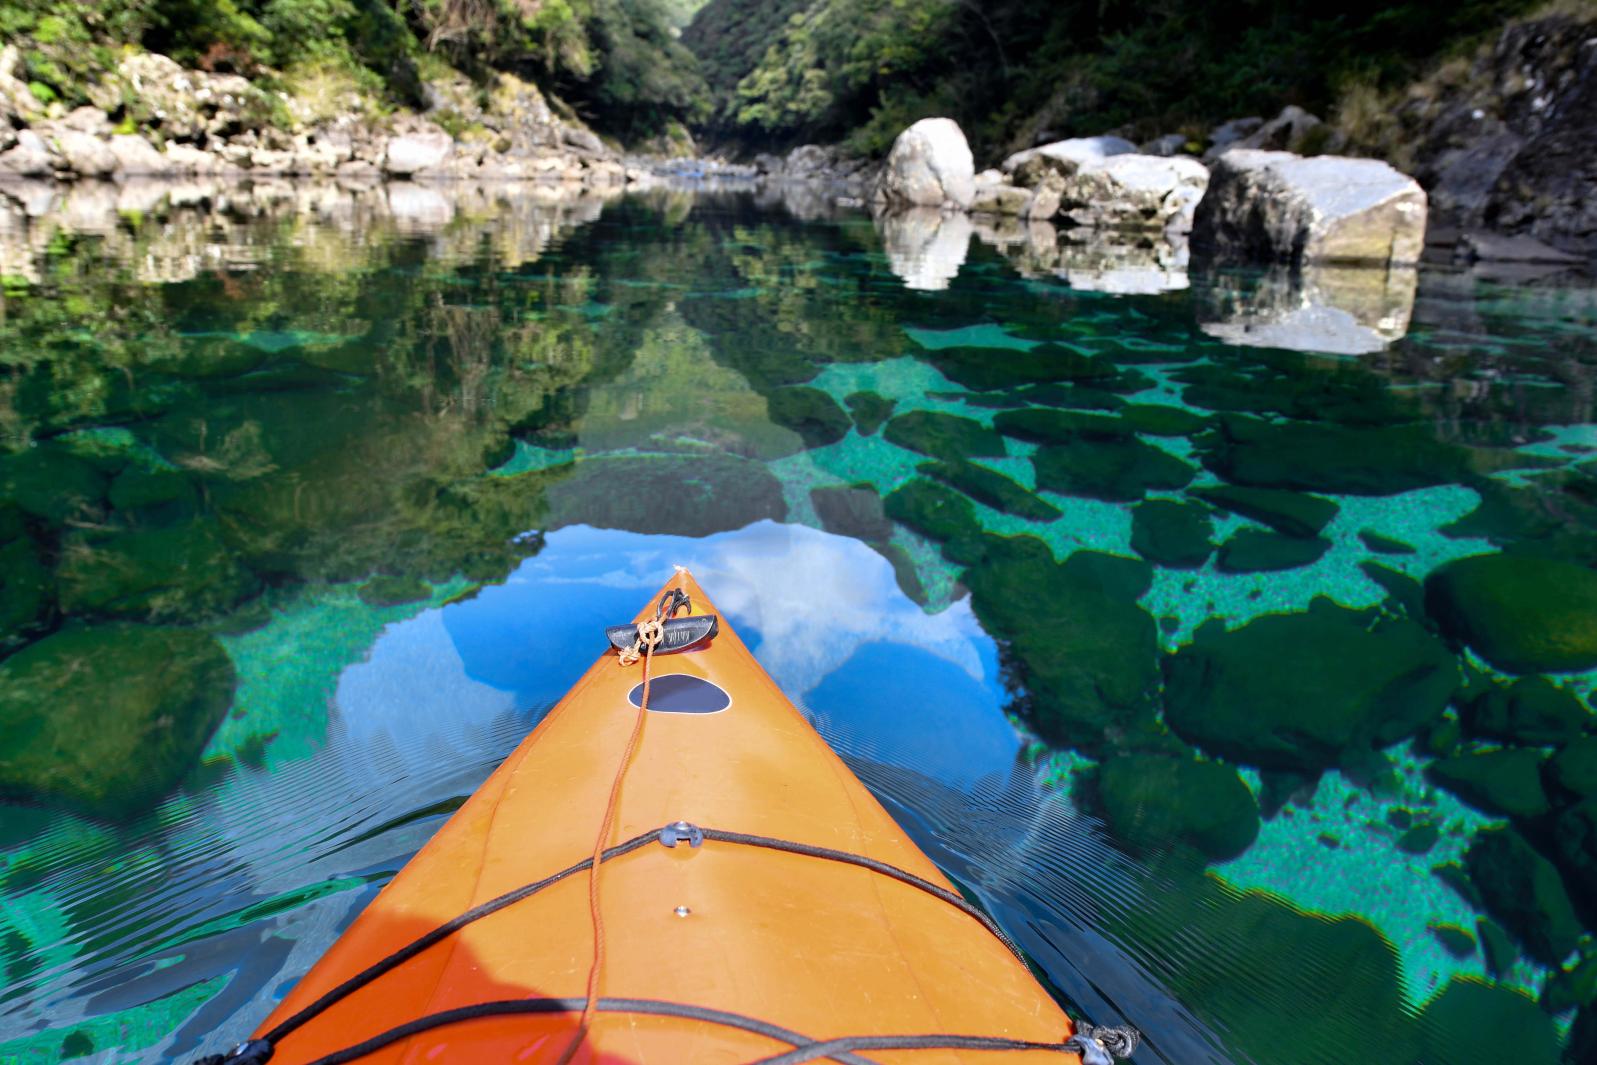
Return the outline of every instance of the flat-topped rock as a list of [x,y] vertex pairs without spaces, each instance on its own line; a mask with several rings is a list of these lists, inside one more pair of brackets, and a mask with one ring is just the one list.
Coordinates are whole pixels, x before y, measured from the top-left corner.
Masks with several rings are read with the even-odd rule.
[[1113,136],[1099,136],[1061,140],[1011,154],[1001,163],[1001,170],[1022,185],[1036,184],[1040,178],[1049,173],[1056,173],[1066,176],[1073,174],[1084,164],[1099,162],[1112,156],[1137,152],[1137,146],[1124,138]]
[[1238,149],[1225,152],[1214,163],[1207,192],[1196,208],[1192,236],[1193,245],[1219,259],[1292,262],[1337,262],[1376,265],[1403,265],[1418,262],[1423,246],[1427,213],[1427,195],[1415,180],[1378,160],[1325,156],[1306,158],[1283,152]]

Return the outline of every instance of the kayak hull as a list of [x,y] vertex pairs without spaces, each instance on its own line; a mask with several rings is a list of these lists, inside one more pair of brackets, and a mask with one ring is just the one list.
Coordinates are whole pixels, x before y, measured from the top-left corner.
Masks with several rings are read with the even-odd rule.
[[[608,845],[629,841],[675,822],[840,851],[894,867],[944,889],[952,887],[779,690],[723,618],[714,638],[690,650],[652,658],[650,710],[637,708],[643,663],[622,667],[614,650],[603,655],[424,848],[405,866],[262,1024],[257,1038],[402,946],[482,904],[584,862],[590,856],[623,751],[642,713],[640,740],[625,769]],[[601,998],[682,1005],[742,1017],[813,1041],[859,1035],[957,1034],[1058,1044],[1071,1035],[1070,1021],[1011,951],[972,915],[910,883],[846,862],[715,840],[666,846],[653,836],[598,868],[606,957],[598,987]],[[274,1064],[312,1062],[419,1017],[489,1003],[583,998],[595,949],[585,868],[456,931],[348,995],[276,1042]],[[667,1016],[641,1008],[600,1010],[574,1061],[611,1063],[750,1062],[791,1049],[791,1039],[697,1016]],[[564,1010],[467,1019],[411,1035],[357,1060],[373,1063],[456,1061],[552,1062],[576,1030],[577,1013]],[[870,1050],[851,1060],[910,1063],[1074,1061],[1058,1051]],[[680,572],[666,587],[688,593],[694,615],[715,611],[689,574]]]

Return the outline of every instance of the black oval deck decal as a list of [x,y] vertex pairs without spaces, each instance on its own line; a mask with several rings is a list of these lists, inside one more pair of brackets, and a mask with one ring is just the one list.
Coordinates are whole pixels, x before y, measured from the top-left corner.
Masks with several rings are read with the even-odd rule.
[[[696,714],[716,713],[727,708],[731,701],[729,694],[717,685],[697,677],[680,674],[670,674],[652,679],[649,696],[649,712]],[[641,706],[643,686],[640,682],[629,692],[629,699],[633,706]]]

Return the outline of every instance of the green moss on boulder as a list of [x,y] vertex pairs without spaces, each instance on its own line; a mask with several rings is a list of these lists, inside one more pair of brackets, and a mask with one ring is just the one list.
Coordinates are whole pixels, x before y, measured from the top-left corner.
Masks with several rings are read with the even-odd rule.
[[945,554],[957,561],[972,561],[981,554],[982,529],[976,518],[973,505],[962,495],[940,484],[917,478],[897,488],[884,499],[884,508],[887,516],[944,545]]
[[1119,409],[1119,415],[1126,425],[1136,432],[1159,436],[1186,436],[1200,431],[1208,424],[1209,418],[1178,407],[1160,404],[1131,404]]
[[57,575],[61,607],[67,614],[117,616],[161,621],[197,619],[226,610],[258,590],[257,578],[240,566],[212,522],[198,521],[171,528],[133,531],[109,537],[87,535],[71,538],[64,547]]
[[972,499],[1002,512],[1035,521],[1049,521],[1059,517],[1061,512],[1054,506],[1023,487],[1008,476],[975,463],[956,460],[920,464],[917,470],[962,492]]
[[378,575],[361,585],[357,593],[360,599],[368,605],[381,608],[427,599],[431,594],[431,588],[426,582],[412,576]]
[[1430,633],[1411,621],[1377,617],[1317,599],[1306,613],[1264,616],[1230,632],[1215,622],[1199,628],[1190,644],[1165,659],[1165,717],[1171,728],[1190,743],[1229,761],[1265,768],[1313,773],[1334,766],[1366,761],[1372,748],[1393,744],[1440,718],[1460,680],[1455,659]]
[[1219,418],[1218,429],[1206,443],[1205,465],[1231,483],[1250,486],[1361,495],[1387,495],[1464,480],[1472,475],[1467,450],[1440,442],[1426,426],[1354,427],[1323,423],[1271,422],[1236,416]]
[[1214,550],[1211,540],[1213,525],[1209,510],[1203,504],[1157,499],[1143,501],[1133,508],[1131,546],[1139,554],[1150,561],[1170,568],[1189,569],[1202,567]]
[[1159,679],[1155,620],[1135,602],[1151,581],[1151,567],[1141,561],[1081,551],[1058,563],[1045,543],[1032,537],[985,536],[983,560],[965,573],[974,609],[986,629],[1006,645],[1008,657],[1027,693],[1026,713],[1041,736],[1056,744],[1091,750],[1154,730],[1153,697]]
[[1529,818],[1548,813],[1550,806],[1541,781],[1542,756],[1538,751],[1521,749],[1504,749],[1465,754],[1436,761],[1426,770],[1429,778],[1472,806],[1490,815]]
[[1175,846],[1188,846],[1210,861],[1224,861],[1241,855],[1253,842],[1259,830],[1259,810],[1253,795],[1233,767],[1174,754],[1125,754],[1108,756],[1097,770],[1092,804],[1102,815],[1115,837],[1138,852],[1158,853]]
[[1339,512],[1339,506],[1331,500],[1296,492],[1229,485],[1196,487],[1190,490],[1190,494],[1218,508],[1264,524],[1285,535],[1303,537],[1316,537]]
[[236,677],[231,662],[214,637],[196,630],[111,623],[63,629],[0,662],[0,731],[8,740],[0,750],[0,797],[58,805],[94,816],[123,821],[139,815],[172,789],[193,766],[230,702]]
[[1540,676],[1521,677],[1509,686],[1492,685],[1463,707],[1461,718],[1467,733],[1473,737],[1497,740],[1527,746],[1555,745],[1572,740],[1593,722],[1593,716],[1572,692]]
[[50,445],[40,445],[19,453],[0,456],[0,503],[12,502],[24,512],[55,527],[63,526],[70,518],[96,515],[104,508],[107,478],[91,464]]
[[1500,1065],[1505,1054],[1488,1033],[1512,1033],[1513,1048],[1511,1056],[1516,1065],[1558,1065],[1561,1059],[1560,1040],[1552,1018],[1528,996],[1516,989],[1463,977],[1454,977],[1439,995],[1426,1005],[1419,1018],[1423,1051],[1414,1061],[1452,1065]]
[[767,397],[768,413],[772,422],[797,432],[808,448],[822,447],[838,442],[846,436],[851,424],[851,418],[828,393],[809,386],[792,386],[773,390]]
[[1597,667],[1597,571],[1566,562],[1513,554],[1489,554],[1460,559],[1436,569],[1425,581],[1427,610],[1444,631],[1469,646],[1497,668],[1518,673],[1580,671]]
[[1331,546],[1330,541],[1318,537],[1304,538],[1283,535],[1270,531],[1243,528],[1239,530],[1220,546],[1217,568],[1223,572],[1240,573],[1288,570],[1308,565],[1318,560]]
[[873,435],[890,416],[897,403],[893,400],[885,398],[874,392],[863,391],[853,393],[847,396],[844,401],[860,434],[864,436]]
[[1499,923],[1518,941],[1527,954],[1544,964],[1556,966],[1573,950],[1582,928],[1557,869],[1511,827],[1479,831],[1464,858],[1468,874],[1486,912]]
[[1042,446],[1032,457],[1038,488],[1063,494],[1116,502],[1130,502],[1142,499],[1148,491],[1181,489],[1191,481],[1195,471],[1188,464],[1158,448],[1136,439],[1114,440],[1078,439],[1068,443]]
[[889,443],[938,458],[953,460],[975,457],[999,457],[1005,454],[1005,446],[999,434],[971,419],[935,411],[914,411],[891,418],[886,424],[883,435]]
[[1080,439],[1097,440],[1121,440],[1134,437],[1137,430],[1117,417],[1066,410],[1030,408],[1003,411],[994,417],[994,428],[1004,435],[1023,440],[1041,443],[1066,443]]

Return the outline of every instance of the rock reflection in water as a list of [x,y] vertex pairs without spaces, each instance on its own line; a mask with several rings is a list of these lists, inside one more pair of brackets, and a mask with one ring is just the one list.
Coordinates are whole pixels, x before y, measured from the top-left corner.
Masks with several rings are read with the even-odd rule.
[[970,239],[974,228],[970,217],[962,213],[944,213],[934,208],[915,208],[879,214],[875,219],[892,272],[902,280],[907,288],[925,291],[946,290],[968,258]]
[[[265,218],[306,219],[305,240],[334,255],[349,233],[387,224],[404,236],[431,238],[434,254],[454,260],[477,250],[478,230],[444,233],[457,216],[497,218],[492,240],[506,265],[515,266],[539,258],[559,233],[596,220],[604,204],[621,194],[619,189],[531,183],[480,184],[461,182],[328,183],[275,180],[244,183],[192,178],[176,180],[134,179],[118,184],[89,180],[68,185],[40,180],[0,184],[0,274],[37,283],[44,279],[43,262],[57,235],[100,237],[107,260],[127,263],[138,281],[168,283],[192,279],[208,269],[250,267],[258,260],[260,241],[245,228]],[[153,220],[180,224],[148,224]]]
[[1194,306],[1204,333],[1232,344],[1344,355],[1363,355],[1378,352],[1407,334],[1415,300],[1417,275],[1413,269],[1312,265],[1297,271],[1281,266],[1260,274],[1220,272],[1207,276]]
[[1051,223],[986,215],[976,223],[975,236],[1002,253],[1023,276],[1035,278],[1057,277],[1075,290],[1135,295],[1185,290],[1189,286],[1187,242],[1183,234],[1159,236],[1080,228],[1059,230]]

